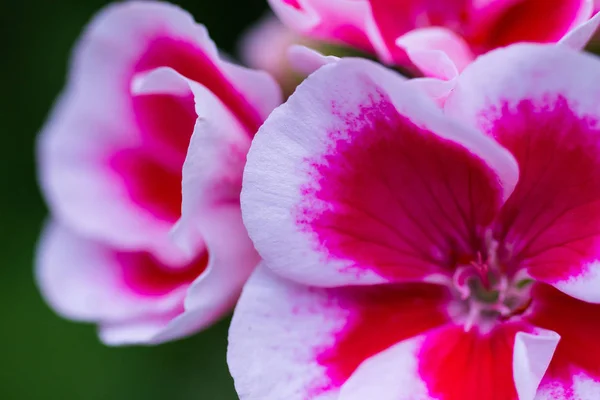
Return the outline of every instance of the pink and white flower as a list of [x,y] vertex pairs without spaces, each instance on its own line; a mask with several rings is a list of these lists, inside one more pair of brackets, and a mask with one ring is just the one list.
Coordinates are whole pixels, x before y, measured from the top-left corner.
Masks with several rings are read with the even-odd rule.
[[[239,198],[243,168],[251,139],[270,111],[280,103],[282,97],[274,80],[265,73],[246,69],[220,59],[217,50],[203,26],[196,24],[189,14],[175,6],[157,2],[128,2],[108,6],[91,22],[75,50],[67,85],[42,134],[39,142],[40,181],[56,223],[46,231],[38,256],[39,285],[51,304],[65,316],[99,323],[104,336],[109,343],[154,342],[189,334],[219,317],[233,302],[259,259],[242,225]],[[176,333],[163,333],[171,322],[179,325]],[[120,333],[105,333],[116,328]]]
[[242,194],[243,219],[264,263],[248,281],[231,322],[228,362],[241,399],[438,400],[550,400],[594,400],[600,396],[600,218],[600,60],[562,46],[519,44],[481,56],[458,77],[455,88],[441,108],[395,73],[368,61],[348,58],[321,68],[306,80],[284,105],[275,110],[259,131],[249,153]]
[[406,65],[415,52],[441,51],[461,70],[477,56],[493,49],[518,42],[557,42],[568,32],[591,16],[594,0],[555,0],[551,5],[545,0],[428,0],[424,1],[370,0],[268,0],[272,8],[282,21],[295,30],[310,37],[346,44],[377,55],[384,62]]

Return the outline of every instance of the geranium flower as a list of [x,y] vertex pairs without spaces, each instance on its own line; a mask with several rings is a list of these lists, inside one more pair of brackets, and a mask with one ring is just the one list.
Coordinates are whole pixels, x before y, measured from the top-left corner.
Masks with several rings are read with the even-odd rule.
[[[230,307],[258,258],[241,222],[239,196],[243,166],[252,137],[270,111],[282,101],[278,87],[266,73],[248,70],[222,60],[203,26],[196,24],[191,16],[174,5],[154,2],[129,2],[108,6],[92,21],[75,50],[68,83],[39,140],[40,181],[57,225],[46,230],[38,256],[39,287],[56,310],[68,317],[99,323],[104,338],[110,343],[155,342],[166,335],[170,338],[186,335],[210,323]],[[163,332],[176,315],[177,332]],[[105,332],[113,327],[120,329],[118,335]],[[161,289],[139,289],[157,284]],[[170,236],[175,226],[176,245]],[[122,304],[121,297],[127,297],[127,305]]]
[[600,60],[561,46],[518,44],[481,56],[460,75],[442,109],[397,74],[368,61],[348,58],[321,68],[305,81],[283,106],[274,111],[256,136],[249,154],[242,194],[243,219],[264,263],[251,278],[236,308],[230,331],[229,365],[241,399],[440,400],[544,400],[548,399],[589,400],[600,398],[600,265]]
[[426,50],[442,50],[460,71],[477,56],[493,49],[519,42],[557,42],[571,29],[584,22],[591,16],[594,0],[555,0],[550,6],[547,0],[485,0],[481,1],[447,0],[408,1],[386,0],[268,0],[272,8],[284,23],[302,34],[323,40],[346,44],[377,55],[383,62],[409,65],[407,52]]

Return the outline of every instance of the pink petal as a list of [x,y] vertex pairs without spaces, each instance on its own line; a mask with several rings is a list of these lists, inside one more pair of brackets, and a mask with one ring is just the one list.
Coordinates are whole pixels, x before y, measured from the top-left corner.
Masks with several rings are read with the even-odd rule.
[[269,267],[288,277],[317,286],[430,279],[447,272],[458,252],[451,252],[450,247],[468,250],[474,227],[489,223],[503,200],[510,195],[518,173],[513,158],[486,136],[460,126],[443,116],[440,110],[419,91],[408,85],[393,72],[365,60],[343,59],[337,63],[323,67],[308,78],[288,101],[274,112],[256,136],[249,154],[242,194],[242,204],[246,226],[259,252]]
[[339,57],[333,56],[325,56],[313,49],[299,45],[294,45],[289,48],[288,53],[288,57],[291,65],[294,70],[306,76],[311,74],[321,67],[339,61]]
[[38,254],[36,270],[38,284],[47,301],[55,311],[67,318],[95,323],[99,325],[101,339],[107,344],[114,345],[141,344],[156,344],[188,336],[203,329],[217,320],[230,310],[237,299],[243,285],[258,261],[258,257],[242,225],[239,208],[215,212],[213,218],[206,220],[208,227],[203,230],[206,246],[204,250],[195,249],[200,255],[191,262],[183,265],[164,265],[151,254],[144,252],[122,252],[79,236],[62,226],[50,224],[42,240]]
[[172,313],[163,315],[151,316],[146,317],[139,320],[129,320],[122,322],[116,322],[106,323],[100,326],[98,333],[101,341],[105,344],[111,346],[144,345],[153,344],[157,344],[156,337],[162,332],[172,319],[176,317],[179,313]]
[[161,252],[161,257],[173,257],[174,250],[165,239],[174,222],[179,218],[181,182],[181,168],[195,119],[191,99],[183,96],[174,88],[166,94],[139,92],[136,83],[138,77],[163,66],[170,67],[182,75],[203,85],[225,105],[252,136],[263,119],[280,100],[278,91],[271,78],[262,73],[252,73],[220,60],[215,47],[203,26],[197,25],[189,14],[175,6],[151,2],[128,2],[109,6],[92,21],[74,52],[74,59],[66,88],[41,136],[39,149],[41,182],[53,212],[81,232],[119,246],[151,249]]
[[522,332],[518,332],[515,338],[513,358],[513,373],[516,390],[519,396],[519,400],[534,400],[540,383],[546,372],[550,364],[560,338],[560,336],[554,332],[541,329],[534,333]]
[[600,366],[597,361],[600,357],[600,344],[597,339],[600,332],[600,305],[587,303],[573,298],[549,286],[541,284],[535,286],[532,295],[532,302],[531,311],[525,316],[532,324],[557,333],[561,338],[546,374],[540,386],[539,395],[535,400],[558,399],[572,400],[581,399],[596,399],[600,394]]
[[186,310],[182,308],[172,313],[116,322],[103,323],[99,327],[99,336],[104,344],[112,346],[139,345],[154,345],[182,338],[197,332],[222,317],[225,312],[231,309],[233,302],[219,304],[221,307],[197,307],[193,309]]
[[[228,106],[230,110],[247,130],[251,136],[255,134],[258,129],[274,108],[280,105],[283,100],[281,89],[276,82],[267,72],[249,69],[236,64],[220,61],[220,66],[223,72],[235,87],[243,93],[248,103],[245,107],[249,108],[246,112],[256,112],[256,120],[251,124],[245,123],[240,112]],[[201,81],[195,80],[205,86],[214,93],[227,106],[227,101],[215,91]]]
[[334,289],[318,289],[298,285],[275,276],[266,268],[260,266],[247,284],[236,309],[230,330],[228,360],[240,399],[334,399],[342,386],[364,360],[403,340],[445,323],[448,319],[445,309],[449,294],[445,287],[425,283],[367,287],[353,287]]
[[196,246],[203,241],[200,232],[206,224],[205,217],[209,217],[215,207],[233,208],[239,210],[239,197],[244,166],[251,139],[237,119],[225,108],[220,100],[203,86],[191,81],[186,81],[194,95],[195,101],[195,111],[198,116],[189,145],[183,168],[181,215],[173,234],[179,245],[190,255],[194,254]]
[[465,332],[462,327],[450,325],[442,327],[396,345],[374,356],[363,363],[342,388],[339,400],[379,399],[384,400],[427,400],[431,399],[456,400],[473,400],[490,399],[517,400],[517,394],[512,374],[512,353],[515,336],[530,328],[520,324],[502,324],[487,334],[474,331]]
[[[572,29],[585,22],[592,15],[592,0],[557,0],[549,6],[547,0],[476,0],[472,1],[456,0],[429,0],[425,1],[403,0],[337,0],[333,1],[317,0],[270,0],[271,6],[284,23],[296,31],[315,38],[342,43],[376,54],[384,63],[400,65],[410,64],[403,46],[396,46],[396,41],[401,37],[412,34],[412,30],[431,29],[447,29],[453,32],[458,42],[445,42],[449,47],[445,50],[456,63],[455,56],[464,60],[458,66],[472,59],[471,53],[481,54],[496,48],[519,42],[557,42]],[[459,42],[468,44],[468,48],[456,47]],[[424,50],[431,50],[431,44],[425,44]],[[413,47],[413,51],[418,51],[418,47]]]
[[427,76],[448,80],[452,79],[472,61],[474,57],[467,43],[460,37],[448,29],[436,27],[432,27],[413,30],[397,39],[394,44],[404,49],[412,62]]
[[462,327],[451,327],[438,330],[425,341],[419,354],[420,362],[420,374],[426,383],[432,396],[437,399],[442,398],[446,400],[478,400],[483,398],[512,399],[517,400],[517,393],[513,376],[513,352],[516,334],[523,331],[527,332],[530,328],[526,324],[518,323],[504,323],[495,327],[491,332],[483,333],[473,330],[465,333]]
[[365,32],[365,17],[369,12],[368,5],[365,1],[347,0],[269,0],[269,4],[278,17],[288,26],[295,31],[307,36],[332,42],[344,43],[363,50],[372,52],[373,48]]
[[[376,32],[371,35],[371,40],[375,42],[381,41],[389,53],[390,61],[384,55],[383,60],[387,62],[392,61],[403,65],[405,56],[396,46],[396,40],[414,29],[436,26],[459,26],[463,23],[462,16],[465,12],[465,2],[461,0],[428,0],[424,1],[408,0],[399,1],[395,0],[368,0],[371,6],[373,22]],[[454,43],[449,50],[451,54],[456,47]],[[425,47],[430,49],[430,44]],[[379,53],[384,53],[380,49]]]
[[593,17],[577,26],[565,35],[558,43],[572,48],[578,50],[584,49],[597,32],[600,25],[600,11],[593,16]]
[[175,95],[159,93],[145,93],[134,97],[133,102],[138,124],[145,133],[143,146],[118,150],[108,159],[109,167],[113,172],[116,185],[125,185],[130,199],[141,208],[152,215],[158,220],[172,223],[179,218],[181,206],[181,168],[186,152],[190,136],[197,118],[194,108],[194,98],[189,92],[185,95]]
[[192,283],[185,298],[185,306],[186,312],[200,309],[207,310],[207,315],[201,318],[197,316],[189,319],[192,324],[202,324],[203,327],[214,321],[213,314],[217,311],[218,316],[231,309],[238,297],[244,284],[258,263],[259,258],[253,245],[248,237],[242,221],[240,207],[215,207],[203,220],[205,224],[200,231],[206,244],[209,254],[208,264],[205,273]]
[[48,303],[60,314],[71,319],[93,322],[134,320],[148,316],[168,314],[181,307],[187,288],[196,277],[200,275],[206,267],[206,259],[205,255],[188,266],[164,266],[149,253],[119,251],[97,242],[79,236],[63,226],[51,223],[46,229],[41,242],[36,261],[36,272],[38,284]]
[[466,34],[469,42],[476,48],[482,48],[481,52],[519,42],[539,42],[544,43],[557,42],[572,28],[587,20],[591,15],[591,0],[554,0],[550,6],[547,0],[505,0],[491,1],[481,1],[472,8],[470,29]]
[[[199,247],[208,246],[214,259],[216,246],[229,236],[228,248],[221,250],[228,255],[224,266],[217,266],[217,274],[226,273],[222,277],[232,285],[232,289],[214,293],[217,298],[221,292],[228,296],[232,293],[238,293],[241,286],[258,260],[257,256],[242,224],[239,206],[242,174],[251,138],[240,123],[214,94],[198,83],[187,79],[170,68],[159,68],[147,74],[139,84],[139,90],[176,87],[182,90],[186,87],[192,93],[195,104],[195,112],[198,117],[189,146],[183,170],[181,217],[171,234],[180,247],[192,258]],[[211,238],[217,238],[216,244],[210,243]],[[228,232],[221,236],[220,231]]]
[[492,136],[513,153],[519,164],[521,177],[514,193],[503,208],[496,231],[497,237],[509,246],[517,264],[526,268],[532,277],[552,284],[571,295],[587,301],[600,302],[600,293],[597,289],[600,282],[599,258],[600,252],[600,157],[598,94],[600,90],[600,62],[591,56],[558,46],[519,45],[491,53],[479,59],[460,77],[456,88],[445,104],[448,113],[478,127]]
[[535,400],[554,400],[558,399],[565,400],[583,400],[600,398],[600,381],[591,379],[580,375],[573,377],[572,384],[568,386],[561,385],[560,383],[556,384],[547,384],[541,387],[536,395]]
[[[184,300],[184,311],[170,322],[153,340],[158,343],[190,335],[208,326],[231,310],[238,298],[244,284],[258,263],[259,258],[242,222],[241,212],[237,198],[235,203],[203,202],[199,210],[198,219],[202,224],[195,224],[189,220],[190,231],[198,234],[208,250],[209,256],[206,271],[191,284]],[[183,246],[189,246],[193,236],[185,238],[185,232],[177,230],[173,233]],[[187,252],[192,254],[191,247],[186,247]],[[182,220],[178,224],[186,223]],[[200,239],[194,245],[198,245]]]
[[425,94],[443,109],[443,107],[447,98],[455,87],[458,75],[455,78],[448,80],[427,77],[410,79],[406,84],[414,86]]
[[[192,282],[187,291],[183,304],[182,310],[154,333],[147,343],[156,344],[177,339],[191,335],[209,326],[232,309],[238,298],[244,284],[260,260],[243,226],[239,206],[214,207],[202,220],[204,224],[200,231],[208,252],[208,258],[205,271]],[[135,325],[138,321],[129,321],[124,328],[131,324]]]
[[366,399],[389,400],[434,400],[429,394],[426,386],[419,374],[417,355],[424,341],[425,336],[419,336],[401,342],[375,355],[364,361],[341,388],[339,400],[362,400]]

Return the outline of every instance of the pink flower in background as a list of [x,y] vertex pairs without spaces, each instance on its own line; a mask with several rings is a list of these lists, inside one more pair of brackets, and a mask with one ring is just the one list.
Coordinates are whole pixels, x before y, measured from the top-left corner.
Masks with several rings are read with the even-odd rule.
[[301,44],[302,40],[298,34],[292,31],[284,25],[273,14],[268,14],[260,20],[247,31],[244,34],[240,43],[240,55],[243,62],[249,67],[266,71],[278,81],[283,88],[287,88],[289,93],[293,92],[300,79],[296,74],[289,62],[288,57],[288,51],[291,45]]
[[[213,321],[231,305],[258,258],[242,224],[239,203],[242,172],[251,139],[266,116],[281,100],[279,88],[266,73],[249,70],[221,60],[204,27],[196,24],[190,15],[173,5],[154,2],[128,2],[107,7],[92,21],[74,52],[68,83],[39,140],[40,181],[57,225],[47,229],[38,256],[39,284],[53,306],[66,316],[100,323],[103,337],[110,343],[149,342],[186,335]],[[176,315],[177,332],[162,332]],[[156,282],[161,289],[142,289]],[[119,333],[105,332],[115,327]]]
[[408,60],[406,52],[440,50],[461,70],[478,55],[499,47],[518,42],[558,42],[569,30],[590,18],[593,6],[591,0],[558,0],[550,2],[546,0],[429,0],[423,1],[407,0],[403,1],[391,0],[268,0],[274,11],[288,26],[307,36],[333,42],[342,43],[376,54],[385,62],[406,65]]
[[291,94],[302,80],[324,64],[337,61],[339,57],[332,55],[323,55],[315,49],[338,51],[340,49],[328,49],[321,43],[313,41],[299,35],[291,30],[272,14],[269,13],[244,33],[240,45],[240,53],[242,61],[249,67],[266,71],[278,81],[286,95]]
[[522,44],[498,50],[478,59],[459,76],[454,89],[441,109],[395,73],[366,60],[346,59],[323,67],[306,80],[283,106],[274,111],[257,135],[250,150],[242,194],[243,218],[264,264],[250,277],[236,309],[230,332],[229,364],[240,399],[441,400],[551,400],[591,400],[600,398],[600,290],[600,111],[600,60],[565,47]]

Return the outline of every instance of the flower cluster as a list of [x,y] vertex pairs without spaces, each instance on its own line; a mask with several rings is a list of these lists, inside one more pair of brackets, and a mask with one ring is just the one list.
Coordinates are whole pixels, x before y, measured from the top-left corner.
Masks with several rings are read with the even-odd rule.
[[[244,68],[221,56],[204,28],[178,7],[158,2],[127,2],[109,6],[93,20],[74,51],[69,80],[39,140],[40,180],[52,214],[39,246],[36,271],[39,286],[51,306],[64,317],[98,324],[100,337],[107,345],[155,344],[187,336],[207,327],[234,307],[227,359],[241,400],[600,400],[600,166],[600,59],[583,50],[600,25],[592,0],[432,0],[268,0],[280,22],[269,16],[244,39],[242,57],[254,70]],[[331,44],[357,49],[377,60],[324,53]]]

